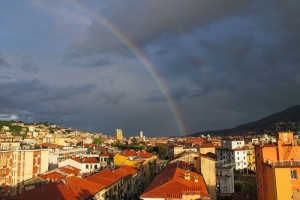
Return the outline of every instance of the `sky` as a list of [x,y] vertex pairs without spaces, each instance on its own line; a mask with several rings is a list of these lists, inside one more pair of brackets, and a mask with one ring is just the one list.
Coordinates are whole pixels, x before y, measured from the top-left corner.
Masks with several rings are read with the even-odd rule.
[[241,124],[257,120],[300,103],[300,11],[300,1],[262,0],[249,1],[231,0],[147,0],[108,1],[91,0],[87,1],[53,0],[26,0],[22,1],[0,0],[0,119],[30,122],[48,122],[78,130],[108,134],[114,134],[116,129],[122,129],[125,136],[135,136],[142,130],[146,136],[182,136],[201,131],[232,128]]

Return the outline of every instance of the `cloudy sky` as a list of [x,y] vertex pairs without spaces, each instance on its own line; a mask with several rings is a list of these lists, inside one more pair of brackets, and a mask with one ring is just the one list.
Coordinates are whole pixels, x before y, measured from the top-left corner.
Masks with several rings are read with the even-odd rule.
[[113,134],[116,128],[122,129],[125,136],[137,135],[141,129],[148,136],[164,136],[188,134],[200,131],[234,127],[241,124],[255,120],[300,103],[300,5],[299,1],[261,0],[254,1],[226,0],[131,0],[123,1],[111,0],[107,1],[29,0],[20,1],[2,0],[0,6],[0,116],[1,120],[21,120],[27,122],[47,121],[66,127],[87,131],[92,131]]

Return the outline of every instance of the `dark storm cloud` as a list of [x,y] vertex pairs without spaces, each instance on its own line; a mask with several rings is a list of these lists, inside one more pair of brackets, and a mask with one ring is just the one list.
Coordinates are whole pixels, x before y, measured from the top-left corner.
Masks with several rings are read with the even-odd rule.
[[115,63],[113,60],[113,56],[111,53],[103,54],[89,54],[86,52],[88,54],[84,54],[73,51],[70,48],[65,55],[63,59],[62,65],[65,65],[73,67],[106,67],[115,64]]
[[[33,119],[50,121],[90,130],[113,130],[120,127],[132,134],[142,128],[153,135],[166,133],[170,135],[179,134],[177,126],[163,91],[170,93],[183,117],[189,132],[211,129],[226,128],[257,119],[278,111],[294,104],[299,104],[300,98],[300,55],[300,36],[299,1],[264,1],[212,0],[191,1],[164,0],[144,1],[130,0],[125,2],[109,1],[105,2],[91,1],[80,2],[83,9],[67,1],[58,1],[54,4],[44,1],[24,1],[24,6],[17,6],[18,16],[14,6],[3,6],[0,19],[0,35],[3,40],[0,57],[0,117],[9,118],[18,116],[23,119],[29,116]],[[146,66],[128,46],[128,41],[120,41],[120,36],[128,37],[145,56],[151,66]],[[119,29],[113,34],[100,20],[106,21]],[[12,1],[5,1],[10,5]]]
[[0,97],[0,109],[2,113],[10,114],[13,113],[23,116],[31,117],[37,120],[40,120],[40,118],[47,118],[50,120],[56,121],[56,118],[60,118],[66,115],[75,115],[83,112],[84,102],[83,95],[87,95],[93,90],[94,86],[92,85],[67,86],[62,88],[52,87],[48,86],[37,80],[33,80],[29,81],[22,81],[3,83],[0,84],[0,88],[1,92]]
[[24,57],[20,62],[21,63],[20,65],[20,69],[25,72],[30,72],[37,71],[38,69],[38,68],[34,62],[33,60],[28,57]]
[[10,65],[5,59],[2,55],[0,51],[0,68],[9,68],[10,66]]
[[[202,25],[205,25],[222,17],[247,9],[249,1],[245,1],[241,2],[236,0],[224,1],[220,0],[212,2],[208,0],[200,1],[176,1],[172,0],[162,1],[142,1],[130,0],[132,1],[120,2],[109,2],[100,9],[91,11],[105,20],[109,23],[118,28],[118,31],[113,33],[98,21],[97,17],[95,17],[94,22],[71,47],[68,54],[86,56],[106,52],[113,52],[126,49],[127,48],[117,37],[121,35],[127,37],[135,43],[140,45],[141,47],[156,39],[165,35],[173,34],[177,34],[181,35]],[[116,37],[114,34],[121,34]],[[92,10],[94,8],[87,8]]]

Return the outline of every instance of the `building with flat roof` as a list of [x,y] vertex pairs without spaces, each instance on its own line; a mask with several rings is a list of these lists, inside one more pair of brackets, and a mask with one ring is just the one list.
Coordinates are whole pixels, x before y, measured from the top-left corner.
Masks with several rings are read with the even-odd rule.
[[122,130],[120,129],[116,129],[116,139],[118,140],[122,140],[123,138]]
[[47,149],[39,149],[37,150],[0,150],[0,197],[15,195],[15,194],[20,193],[24,190],[24,181],[36,177],[40,174],[45,172],[48,170],[48,166],[49,150]]
[[255,145],[256,178],[257,188],[257,195],[258,199],[263,200],[279,200],[296,199],[300,199],[300,161],[299,140],[294,138],[293,132],[279,132],[277,138],[277,143],[271,143],[257,142]]

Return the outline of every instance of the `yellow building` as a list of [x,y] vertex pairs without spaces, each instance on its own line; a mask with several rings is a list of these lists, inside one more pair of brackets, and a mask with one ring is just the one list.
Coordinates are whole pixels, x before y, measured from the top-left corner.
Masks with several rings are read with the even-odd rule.
[[57,145],[64,146],[68,146],[66,144],[69,139],[70,138],[64,137],[56,137],[55,139],[54,137],[53,143]]
[[157,156],[153,154],[146,151],[137,151],[137,152],[133,150],[125,150],[125,151],[121,153],[114,156],[114,164],[120,166],[125,165],[130,166],[139,170],[139,173],[142,173],[143,181],[143,185],[141,186],[144,190],[144,187],[148,185],[154,177],[155,176],[156,168],[156,164]]
[[256,176],[257,188],[257,196],[259,200],[285,200],[300,199],[300,175],[300,166],[299,141],[293,138],[293,132],[280,132],[278,134],[277,143],[267,144],[261,143],[255,145]]
[[253,146],[245,146],[245,149],[247,157],[248,170],[255,171],[256,171],[255,168],[255,155]]
[[122,140],[123,139],[122,130],[120,129],[116,129],[116,139],[118,140]]
[[120,154],[116,154],[114,157],[114,164],[117,165],[122,166],[120,165],[125,165],[130,166],[136,168],[140,167],[139,166],[139,162],[135,160],[132,159],[132,161],[129,157],[129,159],[125,156]]

